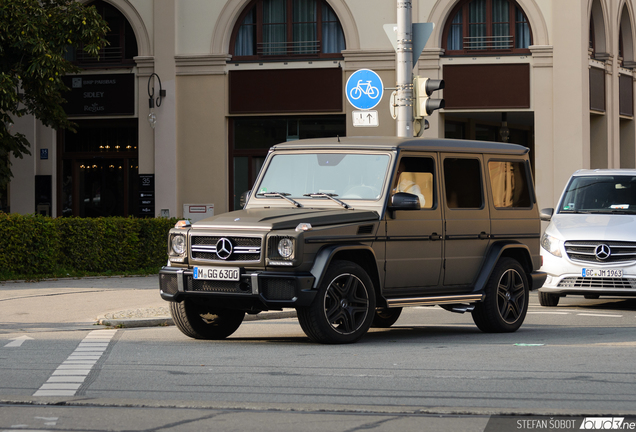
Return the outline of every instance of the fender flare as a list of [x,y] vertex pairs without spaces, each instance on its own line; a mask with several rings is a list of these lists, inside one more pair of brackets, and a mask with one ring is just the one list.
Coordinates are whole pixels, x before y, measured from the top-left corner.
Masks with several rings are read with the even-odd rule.
[[[326,246],[319,250],[315,258],[314,263],[310,271],[310,272],[314,277],[314,282],[313,289],[317,289],[322,281],[323,277],[331,262],[334,256],[339,253],[345,251],[362,250],[367,251],[374,257],[373,266],[376,266],[375,254],[373,250],[370,246],[361,244],[349,244],[347,245],[332,245]],[[373,279],[373,274],[368,276]]]
[[527,278],[530,285],[530,290],[534,289],[532,275],[533,271],[532,267],[528,268],[527,264],[532,262],[530,250],[527,245],[512,241],[504,241],[495,243],[490,247],[479,274],[474,285],[473,293],[483,293],[486,285],[497,263],[503,254],[507,251],[518,249],[521,253],[525,255],[526,263],[520,261],[520,264],[526,272]]

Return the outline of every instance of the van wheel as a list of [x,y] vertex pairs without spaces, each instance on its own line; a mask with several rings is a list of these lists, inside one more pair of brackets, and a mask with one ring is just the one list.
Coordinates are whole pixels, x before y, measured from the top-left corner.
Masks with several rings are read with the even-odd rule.
[[547,293],[539,291],[538,294],[539,302],[541,306],[550,307],[554,307],[558,305],[560,298],[560,296],[556,294]]
[[223,309],[215,309],[208,307],[204,304],[198,303],[191,299],[186,299],[180,303],[170,302],[170,311],[176,326],[182,333],[189,337],[196,339],[218,340],[225,339],[236,331],[242,323],[245,314],[243,311]]
[[476,305],[472,313],[473,320],[479,329],[485,332],[514,332],[520,327],[526,316],[529,300],[529,287],[526,275],[520,264],[512,258],[504,257],[496,265],[486,285],[485,292],[485,299]]
[[376,310],[372,323],[371,327],[378,328],[388,328],[392,326],[398,319],[402,311],[401,307],[397,308],[385,308]]
[[360,339],[368,330],[374,317],[375,305],[375,293],[372,281],[363,269],[357,264],[347,261],[335,261],[330,265],[319,287],[311,306],[297,309],[298,319],[303,330],[312,341],[332,344],[351,343]]

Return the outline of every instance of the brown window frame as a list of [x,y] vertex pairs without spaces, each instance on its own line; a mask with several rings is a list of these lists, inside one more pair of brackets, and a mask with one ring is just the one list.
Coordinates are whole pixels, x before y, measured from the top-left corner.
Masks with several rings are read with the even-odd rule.
[[[324,0],[316,0],[317,5],[316,12],[316,21],[311,21],[316,23],[316,37],[318,44],[318,53],[303,53],[293,54],[293,47],[293,36],[294,24],[302,23],[304,22],[293,22],[293,0],[286,0],[286,39],[287,43],[286,48],[287,53],[278,55],[274,54],[258,54],[258,46],[263,43],[263,12],[262,10],[263,0],[252,0],[245,8],[239,17],[232,32],[229,51],[233,55],[231,62],[240,61],[273,61],[295,59],[342,59],[343,55],[339,52],[335,53],[322,53],[322,26],[323,22],[322,15],[323,4],[332,7]],[[240,56],[234,55],[239,31],[246,16],[255,9],[255,22],[253,25],[256,30],[256,55]],[[337,21],[341,27],[340,21]]]
[[[462,14],[462,39],[464,40],[470,36],[469,5],[473,0],[462,0],[454,8],[445,24],[442,39],[442,46],[445,51],[445,56],[480,56],[530,54],[530,48],[515,48],[516,32],[516,26],[518,22],[516,19],[516,11],[518,7],[523,13],[530,33],[530,39],[529,46],[533,44],[533,37],[532,30],[525,11],[514,0],[506,0],[509,5],[509,18],[507,22],[509,27],[509,36],[511,36],[511,42],[512,48],[497,49],[493,48],[481,49],[467,49],[462,41],[462,50],[448,50],[448,36],[450,31],[453,26],[459,26],[459,24],[453,24],[453,20],[461,10]],[[486,28],[486,38],[493,36],[493,24],[502,24],[498,22],[494,23],[492,19],[492,0],[486,0],[486,21],[478,24],[485,24]]]

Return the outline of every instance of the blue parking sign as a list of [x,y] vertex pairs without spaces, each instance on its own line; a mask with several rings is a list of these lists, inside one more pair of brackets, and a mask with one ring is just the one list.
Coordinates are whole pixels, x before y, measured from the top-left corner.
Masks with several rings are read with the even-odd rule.
[[383,92],[383,84],[379,75],[373,71],[368,69],[360,69],[352,74],[347,81],[345,89],[347,99],[351,105],[358,109],[365,110],[372,109],[379,103],[382,98]]

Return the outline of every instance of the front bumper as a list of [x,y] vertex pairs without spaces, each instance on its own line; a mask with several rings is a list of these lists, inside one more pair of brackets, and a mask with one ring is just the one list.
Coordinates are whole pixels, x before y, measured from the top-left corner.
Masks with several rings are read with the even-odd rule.
[[[636,296],[636,266],[630,263],[607,265],[589,263],[581,264],[562,257],[557,257],[542,251],[543,263],[541,270],[546,272],[548,276],[545,282],[539,291],[547,293],[565,295],[571,294],[576,295],[584,295],[588,294],[627,297]],[[588,268],[603,269],[621,269],[624,277],[583,277],[583,270]]]
[[160,295],[165,300],[178,302],[187,297],[204,297],[212,300],[219,306],[249,311],[253,310],[258,311],[287,308],[305,307],[310,305],[314,298],[316,291],[312,289],[314,278],[310,273],[297,273],[262,271],[247,271],[241,275],[238,282],[193,279],[193,270],[173,267],[164,267],[159,271]]

